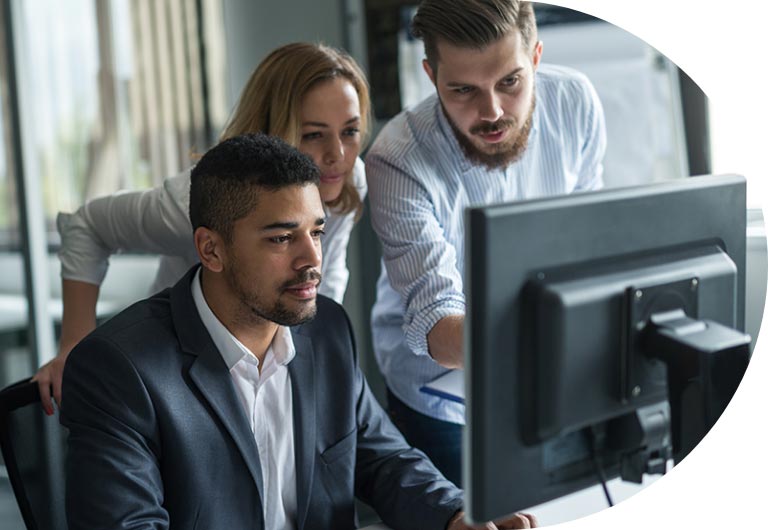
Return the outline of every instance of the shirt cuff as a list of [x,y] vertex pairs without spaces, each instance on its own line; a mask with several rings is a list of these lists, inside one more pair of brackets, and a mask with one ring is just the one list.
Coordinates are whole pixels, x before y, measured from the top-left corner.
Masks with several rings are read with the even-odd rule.
[[406,342],[411,351],[417,355],[429,355],[427,335],[438,322],[444,318],[450,316],[464,316],[466,311],[466,305],[463,300],[452,299],[442,301],[426,308],[416,314],[408,325],[404,326],[405,332]]

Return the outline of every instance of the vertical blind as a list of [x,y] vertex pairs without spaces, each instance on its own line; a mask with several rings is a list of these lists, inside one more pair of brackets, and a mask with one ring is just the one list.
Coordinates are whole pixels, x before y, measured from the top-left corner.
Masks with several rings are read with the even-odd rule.
[[[30,143],[25,168],[29,178],[39,178],[41,183],[50,244],[57,244],[54,222],[57,211],[72,211],[89,199],[120,190],[152,186],[187,167],[215,141],[216,133],[226,117],[223,29],[220,0],[14,0],[15,51],[19,72],[24,142]],[[8,135],[0,134],[4,147],[0,156],[0,229],[6,242],[17,229],[12,181],[5,162]]]

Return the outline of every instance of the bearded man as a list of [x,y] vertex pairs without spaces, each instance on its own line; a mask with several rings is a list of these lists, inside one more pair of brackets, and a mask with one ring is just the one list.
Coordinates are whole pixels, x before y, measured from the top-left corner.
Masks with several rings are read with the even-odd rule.
[[413,19],[413,33],[424,41],[426,57],[422,64],[437,93],[395,117],[382,130],[366,159],[372,222],[382,244],[384,266],[377,287],[377,299],[372,316],[374,351],[387,384],[390,415],[412,445],[423,450],[450,480],[461,485],[461,433],[464,420],[463,404],[422,392],[420,387],[450,370],[463,368],[463,326],[466,307],[462,281],[464,268],[464,207],[551,196],[601,188],[606,138],[603,110],[594,89],[585,76],[571,69],[541,64],[543,45],[538,40],[534,13],[531,3],[513,0],[424,0]]

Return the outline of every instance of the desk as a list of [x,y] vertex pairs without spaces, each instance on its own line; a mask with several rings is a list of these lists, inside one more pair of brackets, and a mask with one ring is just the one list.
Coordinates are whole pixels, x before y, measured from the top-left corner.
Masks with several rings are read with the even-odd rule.
[[[18,330],[26,330],[28,319],[28,305],[26,296],[15,294],[0,294],[0,333]],[[103,300],[99,300],[96,310],[99,317],[110,316],[114,314],[123,308],[124,304],[117,301]],[[61,299],[50,299],[48,305],[49,314],[55,323],[60,323],[63,311],[63,304]]]
[[[587,516],[609,507],[600,484],[589,488],[555,500],[523,510],[536,516],[540,526],[548,526],[563,523]],[[622,502],[661,478],[661,475],[645,475],[643,484],[636,484],[623,481],[619,478],[611,479],[607,484],[610,493],[615,504]],[[360,530],[393,530],[382,523],[377,523],[363,528]]]
[[[600,511],[609,507],[601,485],[596,485],[583,490],[522,511],[533,513],[537,518],[540,526],[548,526],[574,520]],[[661,475],[645,475],[643,484],[637,484],[623,481],[619,478],[615,478],[607,482],[608,489],[615,504],[622,502],[661,478]]]

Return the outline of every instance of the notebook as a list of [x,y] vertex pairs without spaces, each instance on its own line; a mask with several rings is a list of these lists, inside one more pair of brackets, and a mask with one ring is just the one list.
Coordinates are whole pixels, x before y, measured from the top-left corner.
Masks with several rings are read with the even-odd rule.
[[425,393],[435,395],[442,398],[451,400],[459,403],[464,404],[465,400],[464,385],[464,374],[463,370],[451,370],[445,374],[422,386],[420,390]]

